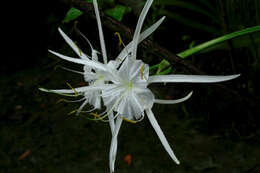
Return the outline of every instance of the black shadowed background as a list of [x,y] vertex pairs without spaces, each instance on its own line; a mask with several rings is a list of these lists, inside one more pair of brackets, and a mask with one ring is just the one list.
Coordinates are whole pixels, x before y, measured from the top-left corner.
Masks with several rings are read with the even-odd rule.
[[[260,122],[259,118],[260,104],[259,80],[260,68],[260,46],[260,32],[256,32],[239,37],[214,46],[184,59],[180,59],[174,55],[193,46],[220,36],[260,24],[260,0],[235,0],[231,1],[219,0],[199,0],[195,2],[191,0],[155,0],[146,18],[143,29],[147,28],[165,15],[165,20],[157,30],[142,44],[138,48],[138,58],[151,66],[159,63],[165,58],[171,65],[171,73],[180,74],[198,74],[219,75],[242,74],[238,79],[218,84],[179,84],[153,85],[149,86],[156,96],[165,99],[179,99],[192,90],[194,95],[186,102],[174,105],[154,105],[153,111],[159,123],[181,164],[177,165],[171,160],[150,124],[147,118],[135,125],[124,121],[119,133],[118,142],[118,151],[115,172],[133,172],[188,173],[192,172],[215,173],[260,173]],[[57,28],[61,27],[80,47],[85,53],[90,54],[89,46],[75,31],[75,20],[78,28],[91,42],[94,47],[100,51],[99,40],[96,21],[93,14],[92,5],[85,0],[48,0],[46,1],[29,1],[9,2],[1,7],[7,10],[2,11],[2,52],[0,68],[0,172],[51,172],[94,172],[109,172],[109,151],[111,135],[108,123],[92,121],[86,118],[93,118],[89,113],[83,113],[78,116],[69,113],[78,108],[81,103],[71,103],[59,102],[65,97],[39,91],[38,87],[53,88],[68,88],[67,82],[74,87],[86,85],[83,76],[58,68],[62,66],[81,71],[82,66],[61,60],[48,52],[49,49],[71,56],[77,57],[59,34]],[[113,33],[119,32],[125,45],[131,40],[139,15],[145,1],[129,0],[99,0],[101,16],[109,60],[114,59],[123,47],[118,47],[118,38]],[[63,22],[66,15],[72,6],[84,12],[81,16],[68,22]],[[119,5],[127,8],[122,19],[113,18],[108,11]],[[91,106],[86,106],[87,111]]]

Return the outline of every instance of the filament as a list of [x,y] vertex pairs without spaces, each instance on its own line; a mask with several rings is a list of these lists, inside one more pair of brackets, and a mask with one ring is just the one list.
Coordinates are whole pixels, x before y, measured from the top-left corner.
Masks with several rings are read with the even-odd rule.
[[76,97],[77,96],[79,95],[77,91],[67,82],[66,83],[74,92]]
[[115,34],[117,36],[119,40],[119,45],[118,43],[119,47],[123,44],[121,43],[123,43],[120,35],[118,32],[115,32],[114,36]]

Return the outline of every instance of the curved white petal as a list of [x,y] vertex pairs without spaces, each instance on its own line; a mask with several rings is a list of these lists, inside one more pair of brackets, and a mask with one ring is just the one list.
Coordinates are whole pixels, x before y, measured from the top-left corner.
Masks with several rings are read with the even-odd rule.
[[142,41],[148,37],[150,35],[158,28],[165,18],[165,16],[163,16],[163,17],[147,29],[143,32],[141,33],[139,38],[138,43],[142,42]]
[[240,74],[235,74],[237,75],[218,76],[197,75],[160,75],[150,76],[148,82],[149,83],[161,83],[159,82],[165,83],[169,82],[178,83],[210,83],[221,82],[234,79],[240,76]]
[[95,11],[97,21],[99,33],[99,35],[101,47],[103,59],[105,64],[107,64],[107,57],[105,43],[103,34],[101,22],[98,8],[97,0],[93,0],[93,3]]
[[176,157],[167,141],[167,140],[164,135],[155,117],[154,116],[153,111],[152,113],[151,109],[146,109],[146,113],[149,120],[151,124],[156,132],[164,147],[172,159],[178,164],[180,163],[178,159]]
[[147,0],[147,1],[139,17],[137,25],[135,31],[133,39],[133,58],[136,59],[137,47],[139,39],[142,26],[147,13],[148,13],[148,11],[150,7],[152,4],[153,0]]
[[83,53],[71,39],[60,29],[62,28],[58,28],[58,32],[59,31],[61,35],[67,43],[74,51],[77,55],[83,59],[88,59],[87,55]]
[[58,53],[53,51],[49,50],[49,52],[61,58],[62,59],[73,62],[79,64],[90,66],[90,67],[99,69],[105,71],[108,69],[104,66],[106,65],[101,64],[101,63],[85,59],[72,58]]
[[156,99],[155,98],[154,103],[163,104],[173,104],[180,103],[185,101],[191,97],[193,92],[191,91],[188,95],[180,99],[172,100],[166,100]]
[[87,100],[83,102],[79,108],[76,113],[76,115],[80,115],[79,114],[81,111],[85,106],[88,102]]
[[[115,121],[114,114],[112,111],[108,116],[110,126],[111,132],[112,136],[115,128]],[[117,147],[117,140],[114,146],[115,147],[110,150],[113,150],[109,152],[116,153]],[[109,165],[113,165],[110,167],[114,168],[115,160],[114,162],[110,161],[113,162]],[[119,114],[118,112],[115,116],[116,117],[118,117],[118,113]]]
[[115,128],[112,135],[111,146],[110,145],[109,161],[110,173],[113,173],[114,171],[114,165],[116,157],[117,147],[117,137],[122,123],[122,119],[121,117],[117,117],[115,125]]

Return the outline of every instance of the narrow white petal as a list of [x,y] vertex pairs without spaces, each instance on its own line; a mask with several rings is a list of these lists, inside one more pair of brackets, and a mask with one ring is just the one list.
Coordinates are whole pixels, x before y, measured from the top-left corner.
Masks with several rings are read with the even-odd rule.
[[179,161],[176,157],[167,141],[167,140],[164,135],[155,117],[154,116],[153,111],[152,113],[151,109],[146,109],[147,116],[151,124],[156,132],[164,147],[172,159],[178,164],[180,163]]
[[74,94],[75,92],[75,91],[79,93],[90,91],[95,91],[103,89],[109,86],[111,84],[106,84],[104,85],[97,86],[91,85],[93,86],[87,86],[81,87],[70,89],[59,89],[53,90],[49,89],[39,88],[41,91],[53,93],[71,94]]
[[96,68],[101,70],[106,71],[106,67],[102,64],[98,62],[93,61],[85,59],[72,58],[58,53],[53,51],[49,50],[49,52],[65,60],[70,61],[75,63],[89,66],[93,68]]
[[88,59],[87,55],[83,53],[71,39],[60,29],[62,28],[58,28],[58,32],[59,31],[61,35],[67,43],[74,51],[78,56],[84,59]]
[[163,104],[173,104],[180,103],[185,101],[191,97],[193,92],[190,92],[188,95],[180,99],[172,100],[167,100],[155,99],[154,103]]
[[116,157],[117,147],[117,138],[119,131],[120,128],[122,123],[122,119],[121,117],[117,117],[114,132],[113,130],[111,145],[110,147],[109,160],[110,173],[113,173],[114,171],[114,165]]
[[143,32],[141,33],[139,38],[138,43],[142,42],[142,41],[148,37],[150,35],[158,28],[165,18],[165,16],[164,16],[154,24],[147,29]]
[[98,8],[97,0],[93,0],[93,3],[95,11],[97,21],[99,33],[99,35],[101,47],[103,59],[105,64],[107,64],[107,57],[105,43],[103,34],[101,22]]
[[114,113],[112,112],[108,115],[110,127],[111,129],[111,130],[112,135],[115,128],[114,115]]
[[137,47],[138,43],[141,30],[144,20],[149,9],[152,4],[153,0],[148,0],[145,5],[142,11],[138,20],[138,21],[135,31],[133,39],[133,57],[136,58]]
[[218,76],[197,75],[160,75],[150,76],[148,82],[149,83],[158,83],[162,82],[165,83],[169,82],[178,83],[212,83],[221,82],[234,79],[240,76],[240,74],[235,74],[237,75]]

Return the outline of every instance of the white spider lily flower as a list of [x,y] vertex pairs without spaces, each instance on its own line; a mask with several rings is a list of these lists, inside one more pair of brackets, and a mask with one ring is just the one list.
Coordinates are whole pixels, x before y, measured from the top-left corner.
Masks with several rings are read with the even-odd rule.
[[[164,17],[142,33],[140,33],[146,15],[153,1],[154,0],[147,0],[139,18],[132,42],[127,45],[118,56],[115,61],[110,61],[107,64],[107,58],[104,38],[98,10],[97,0],[93,0],[93,2],[97,19],[101,49],[104,64],[97,61],[97,51],[93,49],[89,41],[87,40],[92,50],[92,55],[90,57],[84,54],[65,34],[60,31],[66,41],[79,56],[81,58],[73,58],[51,51],[50,52],[65,60],[84,65],[84,73],[85,80],[89,82],[89,86],[82,87],[71,89],[52,90],[40,89],[43,91],[56,93],[70,96],[76,92],[88,98],[100,97],[100,92],[106,109],[106,113],[101,119],[108,117],[112,135],[109,157],[109,161],[110,173],[114,172],[114,166],[116,158],[117,146],[117,137],[123,120],[131,122],[137,122],[142,120],[146,114],[150,122],[158,136],[162,144],[172,159],[178,164],[180,163],[166,139],[151,109],[154,103],[165,104],[173,104],[182,102],[190,98],[193,92],[191,92],[183,98],[175,100],[167,100],[155,99],[154,95],[148,87],[152,83],[165,83],[169,82],[174,83],[178,83],[182,82],[189,83],[208,83],[219,82],[234,79],[240,75],[220,76],[179,75],[169,75],[149,76],[149,66],[141,61],[136,59],[137,47],[140,42],[150,35],[153,31],[157,29],[164,19]],[[80,108],[81,110],[87,102],[98,107],[100,106],[100,99],[89,99],[82,104]]]

